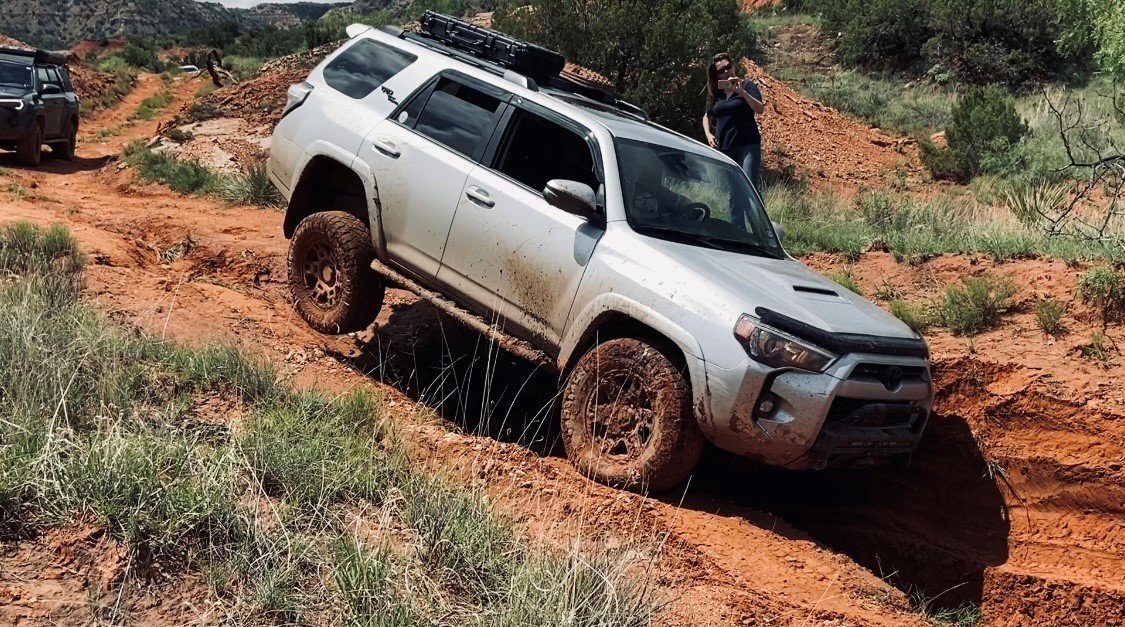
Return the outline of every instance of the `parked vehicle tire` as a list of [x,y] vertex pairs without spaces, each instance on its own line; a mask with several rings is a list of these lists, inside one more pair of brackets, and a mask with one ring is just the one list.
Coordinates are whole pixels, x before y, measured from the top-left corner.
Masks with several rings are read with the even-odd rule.
[[16,160],[18,164],[28,166],[36,166],[40,164],[43,139],[43,128],[41,124],[36,124],[35,129],[32,134],[17,143],[16,154]]
[[304,320],[317,331],[328,334],[342,334],[363,329],[375,318],[382,304],[384,293],[384,281],[369,268],[375,254],[368,229],[357,217],[344,212],[330,211],[313,214],[300,222],[291,240],[288,254],[289,284],[295,307]]
[[684,374],[671,357],[668,350],[653,342],[641,339],[615,339],[600,344],[582,356],[567,378],[562,395],[562,438],[568,457],[582,473],[602,483],[637,491],[647,490],[660,491],[676,487],[691,473],[702,452],[704,441],[691,409],[691,393]]
[[77,138],[77,127],[71,129],[66,142],[55,143],[51,145],[52,156],[68,161],[74,160]]

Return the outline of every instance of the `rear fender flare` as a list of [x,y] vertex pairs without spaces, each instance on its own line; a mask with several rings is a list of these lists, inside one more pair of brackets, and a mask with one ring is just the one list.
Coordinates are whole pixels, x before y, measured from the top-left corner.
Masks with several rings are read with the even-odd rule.
[[367,222],[378,257],[385,260],[385,240],[381,226],[381,220],[378,187],[374,174],[365,162],[354,154],[334,144],[319,139],[311,144],[294,170],[297,174],[293,184],[294,193],[308,172],[309,164],[318,159],[330,159],[354,173],[363,185],[367,212]]

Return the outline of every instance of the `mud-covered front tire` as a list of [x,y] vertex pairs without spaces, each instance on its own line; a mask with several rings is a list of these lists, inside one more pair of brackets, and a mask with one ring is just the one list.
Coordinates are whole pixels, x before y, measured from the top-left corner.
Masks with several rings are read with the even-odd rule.
[[377,315],[384,297],[384,281],[369,268],[375,254],[370,235],[366,227],[357,217],[344,212],[330,211],[314,214],[304,219],[297,227],[290,242],[288,260],[290,289],[296,310],[310,326],[321,333],[338,334],[353,332],[365,328]]
[[41,160],[41,155],[43,140],[43,129],[42,125],[37,123],[31,134],[27,137],[17,143],[16,150],[16,160],[18,164],[26,166],[38,166]]
[[615,339],[600,344],[582,356],[567,378],[562,395],[562,439],[569,459],[584,474],[602,483],[632,490],[668,490],[682,483],[694,468],[703,449],[704,439],[691,410],[691,393],[683,372],[664,347],[644,339]]

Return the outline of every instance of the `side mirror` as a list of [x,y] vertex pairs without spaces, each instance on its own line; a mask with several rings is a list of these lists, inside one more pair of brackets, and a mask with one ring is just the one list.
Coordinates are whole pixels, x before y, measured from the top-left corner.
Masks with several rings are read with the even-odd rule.
[[57,85],[53,84],[47,84],[42,87],[41,92],[42,95],[57,95],[63,93],[61,88]]
[[580,216],[592,221],[599,220],[601,215],[597,208],[597,202],[594,190],[589,185],[575,181],[562,179],[549,180],[543,192],[547,202],[565,212]]
[[781,224],[775,221],[771,221],[772,226],[774,230],[778,237],[779,243],[783,243],[786,235],[784,229]]

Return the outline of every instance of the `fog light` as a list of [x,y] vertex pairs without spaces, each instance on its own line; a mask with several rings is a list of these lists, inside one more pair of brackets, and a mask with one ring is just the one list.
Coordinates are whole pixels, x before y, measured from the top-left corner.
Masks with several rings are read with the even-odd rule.
[[766,393],[759,401],[755,410],[755,418],[760,418],[769,416],[776,409],[778,401],[776,395],[772,393]]

